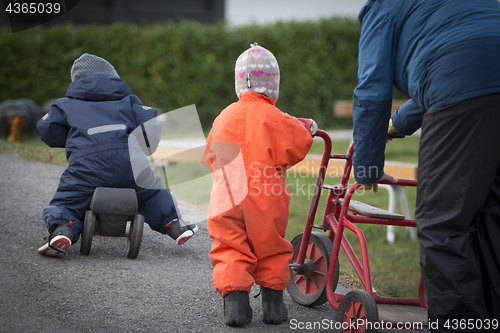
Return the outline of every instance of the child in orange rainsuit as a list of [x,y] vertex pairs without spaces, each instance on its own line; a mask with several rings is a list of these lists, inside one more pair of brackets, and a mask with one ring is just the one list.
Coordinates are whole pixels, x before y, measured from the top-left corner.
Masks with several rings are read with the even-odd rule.
[[255,43],[237,58],[235,69],[235,86],[239,101],[228,106],[215,120],[206,144],[204,162],[213,171],[213,186],[208,214],[208,230],[213,241],[210,256],[213,267],[213,278],[214,286],[224,299],[224,312],[226,325],[239,326],[251,322],[252,310],[249,304],[249,292],[254,283],[261,285],[263,312],[263,322],[270,324],[280,324],[287,319],[287,309],[283,302],[283,293],[289,278],[288,264],[293,254],[292,244],[283,238],[288,220],[290,193],[285,184],[286,170],[303,159],[311,147],[316,126],[313,120],[298,119],[280,111],[275,105],[278,96],[280,75],[277,61],[272,53]]

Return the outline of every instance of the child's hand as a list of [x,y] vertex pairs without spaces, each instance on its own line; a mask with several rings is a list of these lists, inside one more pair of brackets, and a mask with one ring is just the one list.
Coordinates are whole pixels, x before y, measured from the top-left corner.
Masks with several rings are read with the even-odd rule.
[[305,127],[309,132],[312,135],[310,136],[314,136],[315,135],[318,128],[317,123],[312,119],[300,118],[296,118],[301,122],[302,122]]

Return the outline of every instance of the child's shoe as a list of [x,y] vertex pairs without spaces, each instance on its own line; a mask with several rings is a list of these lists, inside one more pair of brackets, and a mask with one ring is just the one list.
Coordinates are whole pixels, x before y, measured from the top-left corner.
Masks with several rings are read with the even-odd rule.
[[71,227],[72,221],[67,225],[58,225],[46,238],[48,242],[38,249],[39,253],[44,255],[58,257],[69,249],[72,244],[72,241],[74,237],[74,233]]
[[170,237],[176,241],[177,245],[181,245],[194,235],[198,230],[198,226],[194,224],[190,224],[186,226],[181,226],[178,219],[174,219],[174,220],[167,224],[167,233]]
[[252,319],[252,309],[249,303],[249,294],[244,291],[230,291],[224,298],[224,316],[225,324],[229,326],[241,326],[245,324],[250,323]]
[[273,325],[281,324],[288,319],[288,311],[286,306],[283,301],[283,290],[275,290],[261,286],[262,300],[263,317],[262,321],[267,324],[275,324]]

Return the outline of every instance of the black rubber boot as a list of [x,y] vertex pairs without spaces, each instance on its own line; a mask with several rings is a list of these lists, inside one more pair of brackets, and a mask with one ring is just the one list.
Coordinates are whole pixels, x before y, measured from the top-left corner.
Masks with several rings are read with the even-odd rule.
[[288,319],[288,311],[286,306],[283,301],[283,290],[275,290],[261,286],[262,300],[263,317],[262,321],[267,324],[275,324],[273,325],[281,324]]
[[252,310],[249,303],[249,294],[244,291],[230,291],[224,298],[224,316],[226,325],[231,326],[241,326],[245,324],[250,323],[252,319]]

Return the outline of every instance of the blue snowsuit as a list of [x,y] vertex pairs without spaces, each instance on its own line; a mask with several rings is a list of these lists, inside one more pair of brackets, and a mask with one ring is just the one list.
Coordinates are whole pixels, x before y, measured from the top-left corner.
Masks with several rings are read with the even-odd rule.
[[[88,208],[95,188],[100,187],[132,188],[136,190],[140,213],[153,230],[166,234],[166,224],[178,217],[174,202],[170,193],[148,167],[145,171],[156,185],[143,188],[136,184],[131,164],[130,150],[128,142],[130,133],[157,116],[157,110],[142,105],[141,101],[124,81],[117,77],[106,73],[89,71],[79,79],[70,84],[65,97],[55,101],[48,112],[37,124],[37,128],[43,141],[51,147],[65,148],[69,166],[62,174],[57,191],[48,206],[43,212],[43,218],[50,232],[53,225],[66,224],[71,220],[75,235],[73,243],[77,241],[82,230],[85,212]],[[151,149],[144,152],[148,155],[155,151],[159,140],[159,132],[160,124],[156,122],[157,136],[153,137],[150,130],[145,136]],[[144,159],[148,158],[143,154]]]

